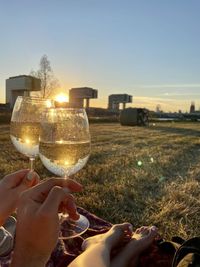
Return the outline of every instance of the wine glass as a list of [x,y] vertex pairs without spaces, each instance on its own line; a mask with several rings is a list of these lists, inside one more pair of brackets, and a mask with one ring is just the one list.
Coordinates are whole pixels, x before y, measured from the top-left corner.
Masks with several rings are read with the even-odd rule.
[[[88,119],[84,109],[68,108],[52,108],[43,113],[43,117],[41,123],[39,150],[39,155],[42,162],[45,167],[54,174],[61,177],[64,179],[76,173],[85,166],[90,154],[90,136]],[[66,214],[61,214],[60,217],[61,226],[60,231],[60,239],[66,239],[78,236],[85,232],[88,229],[89,225],[87,218],[80,214],[80,218],[76,221],[71,220]]]
[[36,157],[39,153],[39,137],[40,125],[41,115],[43,111],[47,108],[52,106],[54,103],[47,99],[36,97],[18,96],[14,106],[11,119],[10,130],[10,137],[13,144],[18,151],[28,157],[30,161],[30,169],[33,170],[33,163]]

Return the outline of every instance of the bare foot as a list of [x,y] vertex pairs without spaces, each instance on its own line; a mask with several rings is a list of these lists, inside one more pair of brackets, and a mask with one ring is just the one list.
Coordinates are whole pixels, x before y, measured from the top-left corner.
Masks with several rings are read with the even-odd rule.
[[137,229],[136,230],[132,237],[132,239],[130,243],[130,246],[134,244],[135,247],[137,244],[137,252],[140,253],[142,252],[149,247],[158,235],[157,228],[154,226],[149,227],[145,226],[144,226]]
[[99,244],[103,244],[110,250],[116,246],[118,244],[125,239],[129,239],[130,241],[132,234],[132,225],[128,223],[125,223],[121,224],[117,224],[113,226],[112,227],[107,233],[101,234],[88,238],[84,241],[82,245],[82,249],[85,250],[91,247],[92,246]]
[[132,237],[132,239],[116,257],[112,260],[111,267],[124,267],[128,266],[131,261],[131,266],[137,266],[139,255],[145,250],[152,244],[155,238],[158,234],[157,232],[157,228],[154,226],[150,227],[144,226],[139,228],[135,231],[135,232]]
[[129,223],[126,223],[122,224],[114,225],[107,233],[94,236],[89,238],[84,241],[82,247],[84,251],[84,252],[77,257],[69,266],[70,267],[84,267],[82,266],[92,267],[96,266],[101,267],[110,267],[110,254],[112,249],[119,244],[125,239],[126,239],[128,236],[130,241],[132,234],[132,227]]

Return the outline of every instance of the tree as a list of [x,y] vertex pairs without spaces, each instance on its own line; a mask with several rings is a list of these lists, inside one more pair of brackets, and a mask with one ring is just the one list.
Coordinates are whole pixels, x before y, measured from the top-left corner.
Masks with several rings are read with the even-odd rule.
[[41,80],[41,94],[43,98],[48,97],[50,97],[59,85],[59,82],[57,78],[55,78],[54,74],[49,61],[47,55],[43,55],[40,60],[40,62],[39,66],[40,66],[39,70],[35,71],[33,69],[30,73],[30,75],[38,78]]

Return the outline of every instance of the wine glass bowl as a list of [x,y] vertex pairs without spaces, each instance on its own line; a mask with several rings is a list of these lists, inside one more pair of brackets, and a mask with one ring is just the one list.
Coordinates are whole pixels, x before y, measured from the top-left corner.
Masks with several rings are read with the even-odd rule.
[[45,109],[51,106],[51,101],[46,99],[36,98],[31,97],[19,96],[16,101],[13,109],[10,126],[10,137],[13,144],[18,151],[26,156],[30,159],[31,163],[31,170],[34,158],[39,154],[39,139],[40,127],[41,115],[44,110]]
[[52,108],[43,113],[43,118],[41,122],[40,145],[39,152],[40,158],[42,162],[46,168],[57,176],[66,177],[70,176],[74,174],[84,167],[89,157],[90,151],[90,139],[89,126],[86,114],[83,109],[59,108]]
[[[68,108],[50,108],[43,113],[41,124],[39,151],[40,158],[44,166],[52,173],[65,179],[70,176],[76,173],[85,166],[90,154],[90,138],[89,125],[87,115],[84,109]],[[77,236],[86,231],[89,225],[88,220],[83,216],[81,214],[79,220],[75,221],[70,220],[65,214],[60,216],[62,220],[61,231],[62,236],[59,238],[65,239]]]

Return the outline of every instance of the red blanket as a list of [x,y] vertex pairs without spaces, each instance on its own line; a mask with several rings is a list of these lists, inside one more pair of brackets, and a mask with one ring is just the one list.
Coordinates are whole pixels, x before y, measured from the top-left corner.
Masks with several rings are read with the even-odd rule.
[[[90,223],[90,227],[85,234],[80,237],[75,238],[68,240],[64,242],[60,240],[58,243],[56,248],[52,254],[51,258],[48,264],[48,267],[52,266],[61,267],[67,267],[71,261],[77,257],[82,252],[81,247],[82,243],[85,238],[99,234],[104,233],[109,230],[112,224],[92,214],[81,208],[77,210],[82,214],[87,217]],[[172,262],[174,254],[173,250],[169,250],[161,249],[161,248],[156,241],[150,248],[141,255],[140,260],[139,267],[156,267],[160,266],[165,267],[171,267]],[[122,249],[121,246],[118,250]]]
[[[73,261],[82,251],[81,246],[84,239],[88,237],[107,232],[111,228],[112,224],[92,214],[81,208],[78,208],[78,212],[82,214],[87,217],[90,223],[90,228],[82,236],[71,239],[65,241],[59,240],[57,245],[52,254],[46,266],[47,267],[67,267],[71,261]],[[139,267],[171,267],[172,261],[175,251],[173,250],[162,249],[156,242],[150,248],[141,255],[140,260]],[[9,267],[11,261],[12,253],[4,257],[0,257],[0,267]],[[120,250],[124,247],[124,243],[117,249]]]

